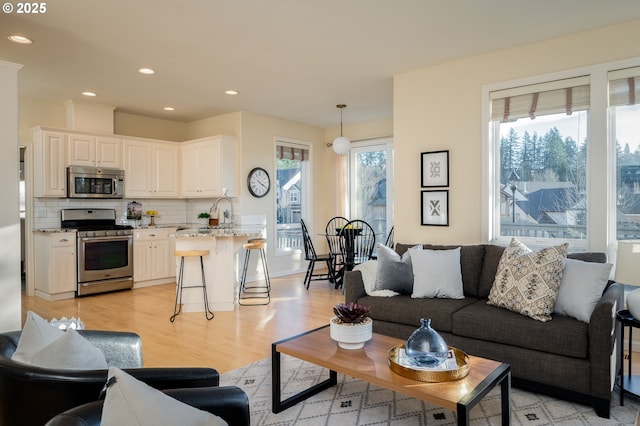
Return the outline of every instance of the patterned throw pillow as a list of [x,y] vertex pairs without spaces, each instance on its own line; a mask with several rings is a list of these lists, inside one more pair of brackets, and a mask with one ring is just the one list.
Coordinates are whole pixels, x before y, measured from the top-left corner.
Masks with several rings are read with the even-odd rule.
[[534,252],[514,238],[500,259],[495,279],[489,295],[488,304],[504,308],[543,322],[550,321],[562,279],[562,275],[568,249],[568,244],[551,247]]

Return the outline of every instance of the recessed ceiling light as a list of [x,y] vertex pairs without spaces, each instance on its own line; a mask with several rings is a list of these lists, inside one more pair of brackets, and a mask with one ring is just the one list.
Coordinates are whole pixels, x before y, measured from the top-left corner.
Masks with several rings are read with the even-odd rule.
[[153,69],[147,68],[142,68],[138,69],[138,71],[139,73],[147,75],[151,75],[155,74],[155,71]]
[[237,95],[240,93],[236,90],[227,90],[226,89],[225,94],[230,95]]
[[8,39],[13,42],[15,43],[22,44],[31,44],[32,42],[33,41],[28,38],[23,36],[15,35],[10,35],[12,36],[8,36]]
[[168,111],[175,111],[175,108],[173,107],[164,107],[163,110]]
[[89,97],[96,97],[97,95],[96,93],[89,91],[86,91],[82,92],[82,95]]

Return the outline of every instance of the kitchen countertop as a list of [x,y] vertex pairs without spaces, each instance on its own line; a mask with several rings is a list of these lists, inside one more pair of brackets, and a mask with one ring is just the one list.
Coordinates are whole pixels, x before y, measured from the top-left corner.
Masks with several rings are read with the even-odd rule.
[[233,225],[235,226],[219,227],[206,227],[182,229],[177,230],[175,234],[176,238],[192,237],[201,238],[206,237],[210,238],[215,237],[257,237],[263,234],[264,226],[240,225]]

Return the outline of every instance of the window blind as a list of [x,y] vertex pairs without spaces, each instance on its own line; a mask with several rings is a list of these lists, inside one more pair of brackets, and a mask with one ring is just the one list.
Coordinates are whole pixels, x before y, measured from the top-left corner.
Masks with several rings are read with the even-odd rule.
[[589,109],[590,99],[589,77],[577,77],[568,79],[495,91],[490,93],[491,105],[491,120],[505,122],[527,117],[533,119],[537,116],[561,113],[565,113],[569,115],[574,111]]
[[292,146],[284,145],[276,145],[276,159],[284,159],[304,161],[309,161],[309,150]]
[[640,67],[636,67],[608,72],[609,84],[609,105],[612,106],[635,105],[636,103],[640,103]]

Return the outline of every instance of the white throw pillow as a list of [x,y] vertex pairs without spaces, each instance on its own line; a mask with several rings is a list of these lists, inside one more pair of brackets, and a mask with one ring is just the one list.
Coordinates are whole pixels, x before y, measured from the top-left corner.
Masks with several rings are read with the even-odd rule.
[[613,264],[605,263],[586,262],[568,258],[566,261],[560,286],[553,312],[563,315],[575,318],[589,324],[591,315],[596,305],[601,298],[604,289],[608,281],[610,272]]
[[165,394],[136,379],[123,371],[115,367],[110,367],[108,377],[115,377],[116,381],[108,386],[103,406],[101,426],[108,426],[147,425],[151,426],[196,425],[227,425],[224,420],[208,412],[192,407]]
[[412,298],[442,298],[463,299],[464,295],[460,261],[460,247],[450,250],[409,250],[414,276],[414,281]]
[[11,359],[15,361],[30,364],[32,356],[64,335],[64,331],[52,326],[49,322],[32,311],[28,311],[26,317],[25,323],[23,327],[17,347]]
[[102,370],[108,368],[107,362],[102,352],[74,329],[68,329],[61,337],[32,356],[30,365],[46,368],[55,369],[87,370]]
[[356,265],[353,270],[356,271],[360,271],[362,276],[365,292],[370,296],[391,297],[400,294],[391,290],[375,290],[375,287],[377,271],[378,266],[377,265],[378,261],[374,260],[370,260],[363,263]]

